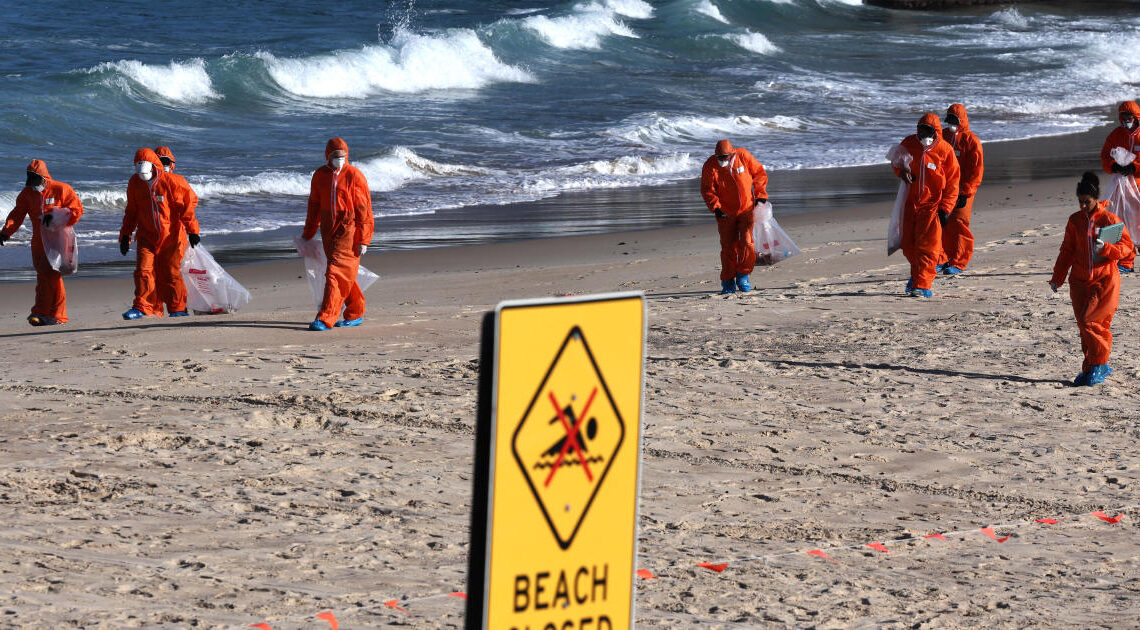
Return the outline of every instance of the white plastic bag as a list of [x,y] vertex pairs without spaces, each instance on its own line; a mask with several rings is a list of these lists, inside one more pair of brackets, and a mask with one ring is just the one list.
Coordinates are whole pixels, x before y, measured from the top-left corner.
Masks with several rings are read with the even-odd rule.
[[789,236],[779,225],[774,218],[772,204],[766,202],[756,206],[753,233],[753,239],[756,250],[757,264],[764,265],[774,264],[801,253],[799,249]]
[[250,301],[251,294],[216,262],[202,244],[188,249],[183,258],[181,269],[181,274],[187,289],[188,307],[198,314],[215,314],[236,312]]
[[[891,215],[887,235],[887,255],[890,256],[901,248],[903,216],[906,200],[909,193],[909,184],[903,179],[899,185],[897,196]],[[909,172],[913,157],[900,143],[889,150],[886,157],[894,167]]]
[[1113,148],[1110,152],[1110,156],[1121,166],[1126,166],[1133,163],[1136,159],[1136,154],[1130,152],[1123,147],[1117,147]]
[[[319,309],[323,301],[325,282],[325,274],[327,267],[327,258],[324,252],[322,239],[314,238],[307,241],[296,236],[294,243],[305,264],[306,276],[316,305]],[[379,275],[367,269],[363,265],[359,265],[356,281],[362,293],[366,290],[379,279]]]
[[52,220],[50,226],[41,226],[41,236],[47,260],[50,266],[63,275],[69,275],[75,273],[78,268],[78,247],[76,235],[73,227],[66,225],[70,219],[70,210],[66,208],[56,208],[50,213]]

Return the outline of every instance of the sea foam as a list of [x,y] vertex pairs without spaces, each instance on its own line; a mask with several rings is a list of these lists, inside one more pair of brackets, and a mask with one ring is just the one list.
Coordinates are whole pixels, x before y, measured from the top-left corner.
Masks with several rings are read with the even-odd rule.
[[170,102],[182,104],[201,104],[220,97],[213,87],[210,77],[206,71],[206,63],[201,59],[193,59],[183,62],[172,61],[167,65],[156,65],[146,64],[136,60],[124,60],[102,63],[88,70],[89,73],[107,73],[114,77],[117,83],[128,90],[133,84]]
[[685,144],[695,141],[704,141],[737,136],[756,136],[768,131],[798,131],[808,128],[808,123],[796,117],[779,115],[767,118],[746,116],[704,117],[699,116],[650,113],[628,118],[621,124],[606,130],[605,134],[636,144],[655,147],[671,144]]
[[635,18],[646,18],[652,16],[652,8],[639,0],[626,0],[622,3],[615,0],[609,0],[605,3],[594,2],[576,5],[571,14],[554,18],[543,15],[537,15],[525,18],[521,22],[522,26],[534,32],[544,41],[555,48],[566,49],[599,49],[603,38],[612,35],[633,38],[638,37],[632,29],[618,18],[618,14]]
[[421,35],[402,30],[397,32],[388,45],[369,45],[361,48],[302,58],[279,58],[267,52],[258,53],[273,80],[286,91],[299,96],[326,98],[364,98],[379,92],[416,93],[430,90],[475,89],[497,82],[534,82],[534,78],[525,70],[505,64],[469,29],[454,29],[441,35]]
[[716,5],[711,2],[711,0],[701,0],[695,7],[696,12],[707,16],[724,24],[729,24],[729,20],[725,18]]
[[723,36],[728,40],[749,51],[761,54],[768,55],[780,52],[780,48],[776,46],[766,37],[762,34],[749,31],[742,33],[735,33]]
[[[364,174],[372,192],[388,192],[401,188],[409,182],[437,177],[488,174],[489,170],[471,166],[442,163],[422,157],[406,147],[396,146],[378,157],[349,161]],[[190,175],[187,180],[200,199],[224,196],[261,195],[308,196],[313,172],[264,171],[255,174],[226,177]],[[126,179],[120,187],[76,191],[84,205],[100,208],[124,208],[126,203]],[[5,198],[0,194],[0,204]],[[321,166],[315,163],[313,170]]]

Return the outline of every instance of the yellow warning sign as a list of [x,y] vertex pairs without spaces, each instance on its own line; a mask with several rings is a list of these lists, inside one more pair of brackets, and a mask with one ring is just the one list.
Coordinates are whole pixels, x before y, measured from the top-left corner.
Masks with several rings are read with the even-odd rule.
[[479,422],[467,627],[504,629],[589,628],[593,630],[628,628],[632,625],[638,488],[645,311],[642,294],[618,294],[574,299],[502,303],[485,327]]
[[610,468],[624,438],[625,426],[580,327],[574,326],[551,363],[547,377],[539,386],[528,409],[516,428],[512,444],[512,451],[559,545],[564,549],[570,546]]

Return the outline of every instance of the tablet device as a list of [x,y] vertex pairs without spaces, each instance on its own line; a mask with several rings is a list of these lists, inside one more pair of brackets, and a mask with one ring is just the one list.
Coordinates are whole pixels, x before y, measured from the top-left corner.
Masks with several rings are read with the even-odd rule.
[[1102,227],[1098,230],[1098,238],[1106,244],[1111,244],[1119,242],[1122,237],[1124,228],[1124,223],[1118,223]]

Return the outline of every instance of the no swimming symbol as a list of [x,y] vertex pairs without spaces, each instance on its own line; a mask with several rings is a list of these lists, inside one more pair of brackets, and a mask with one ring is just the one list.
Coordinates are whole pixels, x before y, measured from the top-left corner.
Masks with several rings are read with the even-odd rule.
[[552,532],[562,549],[569,548],[610,468],[624,438],[625,426],[582,331],[575,326],[567,335],[519,423],[512,438],[513,454]]

